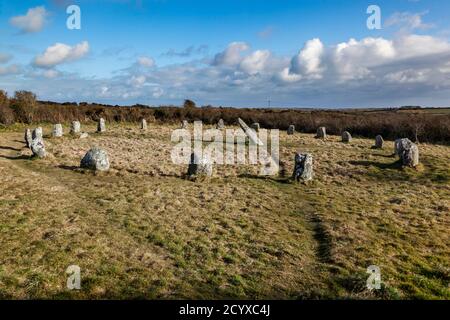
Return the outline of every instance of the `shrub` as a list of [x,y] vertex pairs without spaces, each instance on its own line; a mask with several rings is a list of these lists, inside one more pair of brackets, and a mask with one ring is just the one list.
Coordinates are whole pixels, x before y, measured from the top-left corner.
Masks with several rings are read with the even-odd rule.
[[12,107],[16,115],[16,119],[21,122],[30,123],[33,121],[33,117],[37,106],[36,96],[34,93],[27,91],[16,91],[14,97],[12,101]]

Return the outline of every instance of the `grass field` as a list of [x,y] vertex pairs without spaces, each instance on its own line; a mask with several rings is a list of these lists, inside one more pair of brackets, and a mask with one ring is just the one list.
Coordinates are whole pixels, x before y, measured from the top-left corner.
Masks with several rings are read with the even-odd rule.
[[[316,299],[335,298],[392,299],[450,299],[450,146],[419,144],[422,165],[416,169],[402,169],[393,155],[393,142],[387,142],[384,150],[372,150],[373,140],[355,138],[351,144],[343,144],[335,135],[322,142],[310,134],[281,135],[281,158],[290,176],[296,151],[308,152],[314,155],[315,180],[308,184],[295,184],[286,177],[262,178],[257,175],[259,168],[252,166],[216,166],[214,178],[204,181],[190,181],[183,178],[187,166],[173,165],[170,160],[172,126],[151,123],[145,133],[135,124],[110,125],[106,134],[95,134],[95,125],[82,126],[91,136],[81,140],[70,137],[45,139],[47,150],[51,155],[44,160],[30,159],[31,152],[24,147],[22,126],[0,131],[0,298],[98,299],[127,298],[167,299],[184,298]],[[77,168],[82,157],[91,146],[99,146],[109,152],[112,168],[108,173],[94,174]],[[366,290],[366,268],[377,264],[381,269],[383,285],[381,290]],[[66,290],[66,268],[73,264],[81,266],[81,291]],[[50,126],[44,126],[44,135],[51,132]]]

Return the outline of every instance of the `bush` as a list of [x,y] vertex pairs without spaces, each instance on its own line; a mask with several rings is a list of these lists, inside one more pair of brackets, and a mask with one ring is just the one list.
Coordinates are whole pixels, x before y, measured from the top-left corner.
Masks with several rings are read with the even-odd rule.
[[11,104],[14,111],[16,115],[16,119],[21,122],[30,123],[34,120],[33,119],[37,105],[36,96],[34,93],[27,91],[16,91],[14,98]]
[[9,125],[14,123],[15,119],[13,110],[9,107],[9,100],[5,91],[1,90],[0,91],[0,124]]

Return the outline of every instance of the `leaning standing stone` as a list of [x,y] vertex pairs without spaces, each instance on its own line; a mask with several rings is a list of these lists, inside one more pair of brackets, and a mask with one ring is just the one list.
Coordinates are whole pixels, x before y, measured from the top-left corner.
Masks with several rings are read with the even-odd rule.
[[147,130],[147,123],[146,119],[142,119],[141,122],[141,130]]
[[253,123],[251,126],[251,127],[254,131],[259,132],[260,128],[260,124],[258,123]]
[[81,161],[80,166],[80,167],[97,171],[108,171],[110,167],[110,164],[109,159],[107,154],[104,150],[97,148],[92,148],[92,149],[88,151]]
[[55,124],[53,129],[52,136],[55,137],[62,137],[63,135],[63,129],[61,124]]
[[317,133],[316,138],[318,138],[325,139],[326,137],[326,128],[324,127],[320,127],[317,129]]
[[295,156],[295,166],[293,176],[294,180],[298,182],[301,181],[309,181],[313,179],[313,159],[311,154],[303,154],[297,153]]
[[32,140],[32,135],[31,130],[27,128],[25,131],[25,137],[26,147],[29,148],[30,148]]
[[192,153],[191,156],[190,163],[188,169],[188,176],[191,177],[201,177],[199,176],[207,177],[211,177],[212,175],[213,167],[212,169],[212,164],[209,158],[207,157],[201,157],[194,153]]
[[44,144],[42,137],[41,139],[37,138],[38,139],[33,139],[33,140],[30,145],[30,148],[33,154],[33,156],[35,156],[39,158],[45,158],[47,156]]
[[374,147],[378,149],[382,149],[383,148],[384,140],[382,136],[381,135],[377,135],[375,139],[375,145]]
[[347,143],[351,142],[352,141],[352,137],[350,133],[348,131],[344,131],[342,134],[342,142]]
[[106,125],[105,120],[104,118],[100,118],[98,122],[97,132],[101,133],[106,131]]
[[81,130],[81,125],[79,121],[73,121],[71,125],[71,128],[70,133],[74,135],[77,134],[79,134]]
[[181,129],[188,129],[188,125],[189,125],[187,120],[183,120],[181,125]]
[[295,127],[294,125],[290,125],[287,131],[287,134],[290,135],[294,135],[295,131]]
[[34,129],[32,133],[32,140],[42,140],[43,138],[43,131],[41,127],[37,127],[39,128]]

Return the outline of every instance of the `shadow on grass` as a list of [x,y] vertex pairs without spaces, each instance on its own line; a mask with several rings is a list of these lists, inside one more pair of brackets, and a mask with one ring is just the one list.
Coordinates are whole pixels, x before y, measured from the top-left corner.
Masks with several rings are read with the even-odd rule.
[[402,165],[400,161],[396,161],[392,163],[383,163],[372,161],[361,160],[357,161],[349,161],[349,163],[353,165],[359,166],[372,167],[370,166],[376,167],[380,169],[395,169],[400,170],[402,169]]
[[33,158],[33,156],[22,155],[15,157],[0,155],[0,158],[3,158],[9,160],[29,160]]
[[0,146],[0,149],[5,150],[19,151],[22,149],[15,148],[8,146]]

